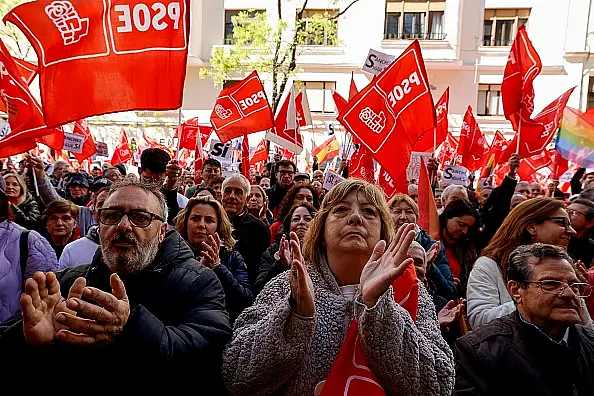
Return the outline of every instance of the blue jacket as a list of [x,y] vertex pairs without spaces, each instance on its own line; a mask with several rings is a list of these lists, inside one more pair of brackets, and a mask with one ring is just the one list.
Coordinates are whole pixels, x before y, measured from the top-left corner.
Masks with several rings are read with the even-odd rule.
[[[20,235],[25,229],[13,222],[5,221],[0,222],[0,324],[19,310],[19,303],[23,282],[20,260],[20,250],[19,245]],[[45,238],[35,231],[30,231],[28,238],[28,260],[25,272],[25,278],[31,277],[37,271],[47,272],[62,269],[59,265],[55,253]]]
[[[432,282],[435,287],[435,294],[442,297],[448,301],[453,300],[457,298],[457,290],[449,264],[445,251],[445,247],[442,245],[439,253],[435,259],[431,267],[427,269],[426,277]],[[425,230],[420,229],[415,238],[415,239],[427,252],[436,241],[432,239]]]
[[221,264],[213,269],[224,289],[227,310],[230,316],[231,322],[233,322],[245,308],[249,307],[253,302],[255,297],[250,287],[249,278],[246,265],[243,258],[239,252],[235,250],[229,251],[222,247],[219,253]]

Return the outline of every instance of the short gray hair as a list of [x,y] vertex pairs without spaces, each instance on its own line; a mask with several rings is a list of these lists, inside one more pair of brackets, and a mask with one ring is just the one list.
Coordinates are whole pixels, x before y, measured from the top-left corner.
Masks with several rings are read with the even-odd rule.
[[425,251],[424,247],[418,242],[413,240],[408,250],[410,251],[411,249],[416,248],[423,249],[421,250]]
[[109,190],[109,196],[113,195],[117,191],[123,188],[132,187],[140,189],[156,197],[160,207],[161,211],[161,215],[166,223],[168,218],[168,208],[166,200],[163,194],[160,190],[157,184],[153,183],[147,183],[132,179],[133,178],[125,178],[124,180],[116,183],[112,184]]
[[250,183],[248,179],[244,176],[243,175],[238,173],[234,173],[225,179],[222,184],[222,190],[224,190],[229,183],[232,182],[237,182],[240,184],[243,191],[246,196],[249,195],[250,191]]
[[532,275],[532,267],[540,263],[546,258],[550,258],[568,261],[572,265],[573,261],[564,249],[560,247],[548,244],[538,243],[528,245],[522,245],[513,250],[509,257],[506,273],[506,281],[512,280],[522,284],[529,281]]
[[455,191],[459,190],[463,192],[467,200],[468,198],[468,194],[465,187],[461,185],[449,185],[442,191],[441,198],[443,201],[448,200],[449,197],[452,196]]

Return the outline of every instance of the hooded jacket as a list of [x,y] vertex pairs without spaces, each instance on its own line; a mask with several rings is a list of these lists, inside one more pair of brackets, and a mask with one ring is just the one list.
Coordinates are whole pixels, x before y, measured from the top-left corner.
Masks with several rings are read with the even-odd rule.
[[[214,272],[198,263],[195,259],[191,250],[176,231],[169,231],[160,246],[153,262],[138,273],[122,278],[130,304],[130,313],[124,328],[113,343],[101,346],[79,347],[58,342],[42,348],[28,347],[23,334],[23,323],[19,316],[14,316],[0,328],[0,367],[0,373],[7,374],[12,370],[10,378],[29,376],[28,370],[21,369],[35,362],[51,362],[51,367],[70,367],[78,373],[67,376],[69,383],[79,381],[96,390],[112,390],[116,380],[118,389],[155,389],[161,386],[171,388],[188,388],[191,384],[199,385],[204,394],[217,394],[220,387],[220,359],[222,351],[231,334],[229,317],[226,311],[223,290]],[[58,274],[62,296],[67,297],[69,289],[78,277],[85,277],[88,285],[111,293],[109,281],[111,272],[104,263],[99,249],[95,255],[92,263],[67,269]]]

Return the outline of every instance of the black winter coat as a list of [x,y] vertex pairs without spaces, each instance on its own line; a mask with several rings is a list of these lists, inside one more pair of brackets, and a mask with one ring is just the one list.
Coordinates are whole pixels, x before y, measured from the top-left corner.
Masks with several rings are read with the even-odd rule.
[[258,273],[254,286],[254,292],[259,293],[269,281],[277,275],[289,269],[289,268],[282,265],[281,261],[276,259],[274,256],[279,250],[279,243],[275,243],[266,250],[262,256]]
[[282,201],[288,190],[282,188],[277,184],[273,184],[266,192],[269,201],[268,208],[276,215],[280,205]]
[[514,396],[594,396],[594,331],[587,329],[580,325],[572,325],[569,329],[568,346],[561,345],[553,341],[532,325],[522,321],[517,311],[478,328],[458,340],[456,350],[456,379],[454,395],[493,396],[497,395]]
[[270,245],[270,230],[264,223],[254,216],[245,211],[241,214],[236,216],[232,219],[233,231],[233,238],[237,241],[235,248],[241,255],[245,261],[248,270],[250,285],[253,285],[257,276],[261,257],[264,252]]
[[[14,384],[23,383],[15,378],[31,380],[34,370],[53,376],[53,386],[68,383],[69,390],[77,382],[95,392],[142,388],[153,391],[163,387],[186,390],[198,386],[202,394],[218,394],[220,390],[220,357],[231,332],[229,317],[225,309],[223,288],[213,271],[199,264],[194,258],[193,253],[177,232],[168,231],[153,263],[139,273],[123,279],[130,304],[130,314],[126,324],[114,343],[105,346],[81,347],[59,343],[41,348],[30,347],[25,342],[20,315],[15,315],[0,327],[0,367],[0,372]],[[78,277],[87,278],[87,285],[111,292],[109,281],[111,273],[102,260],[101,250],[98,250],[91,264],[69,268],[58,273],[62,296],[66,297],[71,286]]]
[[246,265],[243,258],[239,252],[235,250],[229,251],[221,247],[219,254],[221,264],[213,269],[224,289],[227,310],[230,314],[231,322],[233,322],[245,308],[249,307],[254,302],[254,294],[250,288],[249,277]]
[[26,199],[21,204],[17,205],[11,205],[11,209],[15,217],[14,222],[23,227],[29,230],[38,230],[41,224],[41,215],[38,204],[31,194],[27,193]]
[[478,241],[476,249],[479,253],[487,246],[489,242],[510,212],[510,207],[511,199],[515,191],[517,181],[507,176],[505,176],[501,184],[492,191],[485,203],[482,213],[483,217],[482,220],[484,227],[477,240]]

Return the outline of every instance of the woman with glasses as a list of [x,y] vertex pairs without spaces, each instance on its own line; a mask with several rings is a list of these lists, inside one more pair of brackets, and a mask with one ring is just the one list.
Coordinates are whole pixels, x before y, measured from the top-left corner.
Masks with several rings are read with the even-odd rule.
[[59,260],[65,246],[69,243],[78,239],[81,234],[80,230],[77,226],[79,207],[70,201],[66,200],[57,200],[51,202],[44,211],[41,218],[44,229],[41,234],[46,238],[55,252],[58,259]]
[[250,288],[247,268],[243,258],[239,252],[234,249],[235,241],[232,236],[232,228],[231,223],[221,204],[210,196],[201,196],[190,199],[187,205],[177,216],[175,220],[175,228],[193,251],[198,261],[214,271],[222,285],[225,293],[227,310],[232,322],[247,307],[254,301],[254,295]]
[[357,179],[349,179],[338,184],[329,191],[305,236],[302,256],[298,235],[291,233],[291,269],[280,274],[267,283],[254,304],[243,312],[236,321],[232,338],[223,355],[223,378],[230,395],[314,395],[314,389],[322,387],[337,357],[353,319],[358,321],[358,336],[370,370],[386,393],[392,395],[451,395],[454,382],[453,354],[440,333],[434,306],[424,287],[419,285],[417,318],[413,321],[408,311],[395,302],[392,283],[413,265],[413,260],[406,257],[414,236],[413,225],[403,225],[394,235],[392,222],[383,192],[373,185]]
[[[486,248],[482,251],[482,256],[477,259],[469,277],[467,292],[468,315],[471,326],[475,328],[514,311],[515,305],[507,290],[506,284],[504,280],[510,254],[517,247],[523,245],[529,245],[537,242],[554,245],[566,249],[571,238],[576,234],[570,224],[570,218],[562,202],[551,198],[539,197],[521,203],[511,211]],[[590,319],[588,315],[584,320],[589,323]]]

